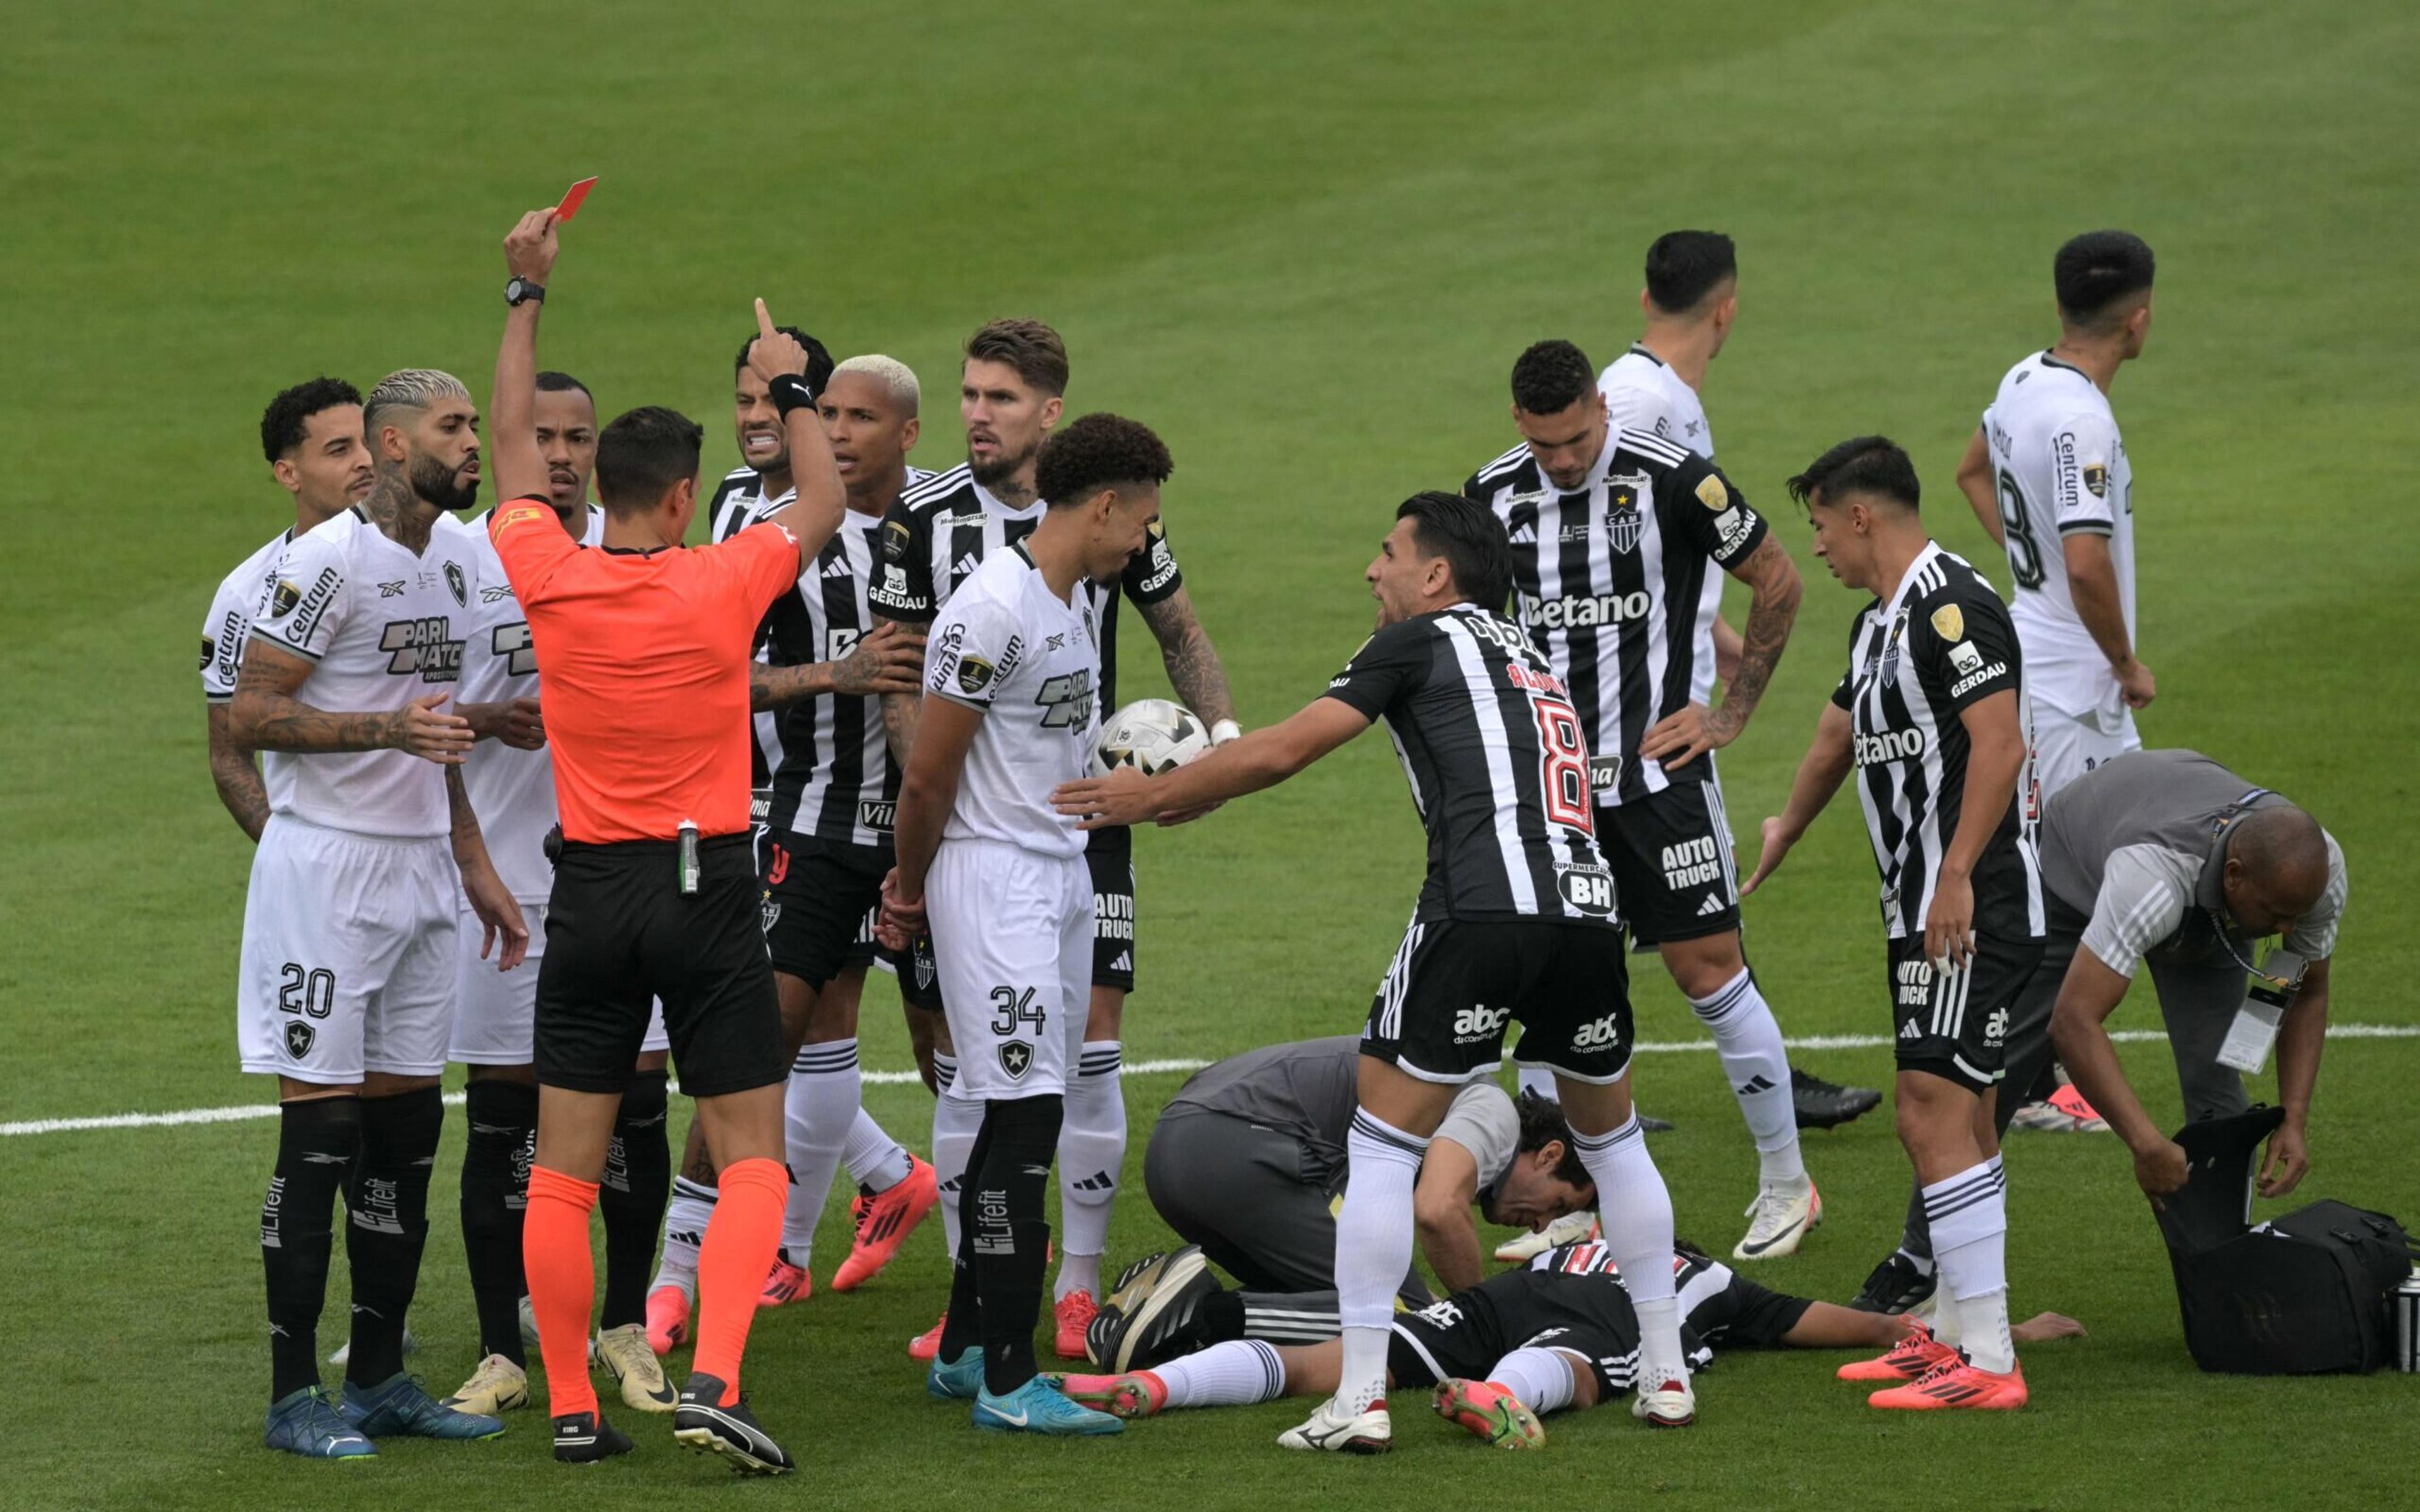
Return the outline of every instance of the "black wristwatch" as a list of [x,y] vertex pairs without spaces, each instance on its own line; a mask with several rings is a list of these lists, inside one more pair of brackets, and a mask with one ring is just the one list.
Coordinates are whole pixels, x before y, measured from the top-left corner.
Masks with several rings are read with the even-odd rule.
[[508,306],[517,306],[526,301],[543,302],[546,291],[542,286],[526,279],[517,276],[510,279],[505,286],[504,294]]

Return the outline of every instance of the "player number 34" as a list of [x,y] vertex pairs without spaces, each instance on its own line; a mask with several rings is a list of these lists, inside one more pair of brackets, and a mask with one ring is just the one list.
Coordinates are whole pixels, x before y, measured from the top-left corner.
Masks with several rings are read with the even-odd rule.
[[1039,1029],[1045,1020],[1044,1009],[1036,1002],[1037,990],[1030,986],[1021,990],[1007,985],[992,988],[989,997],[995,1009],[991,1027],[997,1036],[1009,1037],[1017,1034],[1020,1024],[1032,1024]]

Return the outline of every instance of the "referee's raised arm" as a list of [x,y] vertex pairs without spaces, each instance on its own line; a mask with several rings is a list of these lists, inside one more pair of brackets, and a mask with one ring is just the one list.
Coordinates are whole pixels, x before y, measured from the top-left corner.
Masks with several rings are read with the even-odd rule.
[[749,352],[749,366],[765,381],[783,419],[796,489],[791,502],[766,515],[758,523],[781,524],[798,540],[802,563],[813,560],[842,525],[846,506],[845,492],[817,411],[818,389],[811,379],[808,351],[797,339],[776,329],[763,298],[753,301],[759,334]]
[[535,435],[535,334],[548,280],[560,251],[553,208],[526,212],[505,239],[508,313],[498,358],[490,407],[490,455],[501,503],[547,493],[548,472]]

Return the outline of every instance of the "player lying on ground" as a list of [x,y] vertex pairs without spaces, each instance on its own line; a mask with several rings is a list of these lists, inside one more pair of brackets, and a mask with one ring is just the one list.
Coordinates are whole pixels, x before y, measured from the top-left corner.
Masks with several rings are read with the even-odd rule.
[[[1498,1448],[1535,1448],[1545,1442],[1539,1417],[1562,1409],[1593,1407],[1630,1393],[1639,1365],[1637,1315],[1606,1244],[1563,1246],[1393,1322],[1387,1359],[1390,1386],[1431,1387],[1437,1413]],[[1163,1329],[1135,1358],[1168,1362],[1114,1375],[1072,1375],[1062,1381],[1070,1397],[1124,1418],[1144,1417],[1178,1408],[1249,1405],[1285,1396],[1320,1396],[1336,1390],[1343,1359],[1341,1341],[1286,1347],[1240,1336],[1242,1308],[1216,1304],[1224,1296],[1197,1263],[1178,1280],[1187,1250],[1140,1263],[1156,1270],[1114,1295],[1140,1318],[1171,1293],[1193,1294],[1187,1327]],[[1684,1315],[1683,1338],[1693,1368],[1703,1370],[1717,1348],[1878,1349],[1885,1354],[1840,1367],[1844,1381],[1902,1381],[1930,1369],[1935,1348],[1924,1324],[1911,1318],[1877,1315],[1769,1290],[1684,1243],[1671,1255],[1671,1277]],[[2045,1312],[2013,1331],[2025,1342],[2083,1335],[2080,1323]],[[1332,1292],[1297,1298],[1305,1317],[1323,1311],[1334,1324]]]

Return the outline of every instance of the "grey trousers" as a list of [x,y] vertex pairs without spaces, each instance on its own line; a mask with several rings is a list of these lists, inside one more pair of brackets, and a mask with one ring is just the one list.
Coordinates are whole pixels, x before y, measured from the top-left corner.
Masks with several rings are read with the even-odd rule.
[[[1161,1218],[1187,1242],[1201,1245],[1209,1259],[1251,1292],[1301,1293],[1333,1289],[1337,1230],[1330,1204],[1342,1185],[1321,1180],[1300,1141],[1285,1134],[1215,1111],[1178,1105],[1168,1110],[1156,1124],[1146,1148],[1143,1169],[1145,1191]],[[1400,1294],[1418,1305],[1432,1300],[1415,1267]]]

